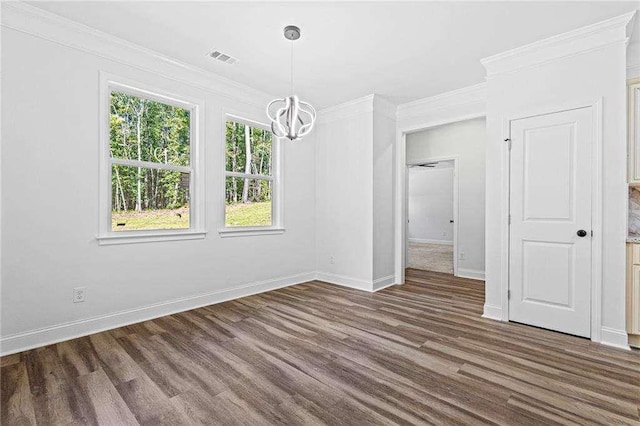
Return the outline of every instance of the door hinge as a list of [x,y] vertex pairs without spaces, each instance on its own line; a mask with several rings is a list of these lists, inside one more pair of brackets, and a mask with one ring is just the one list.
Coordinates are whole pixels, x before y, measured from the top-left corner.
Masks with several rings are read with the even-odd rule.
[[510,300],[511,294],[510,288],[509,290],[508,288],[507,295],[508,300]]
[[511,222],[511,216],[509,213],[508,218],[508,223],[510,226]]
[[590,232],[591,237],[593,237],[594,234],[592,229]]
[[504,138],[504,142],[506,142],[508,147],[508,150],[511,151],[512,146],[512,142],[510,138],[506,138],[505,140]]

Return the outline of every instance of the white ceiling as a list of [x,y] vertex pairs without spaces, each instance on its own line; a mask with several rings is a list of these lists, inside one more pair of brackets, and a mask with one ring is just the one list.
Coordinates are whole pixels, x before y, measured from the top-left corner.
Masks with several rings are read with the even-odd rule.
[[[241,2],[86,2],[31,2],[31,4],[269,93],[285,96],[289,90],[289,42],[283,38],[282,29],[287,23],[302,27],[302,38],[296,42],[296,91],[301,98],[323,108],[373,93],[382,95],[397,104],[434,95],[484,81],[484,69],[479,62],[481,58],[640,8],[640,2],[392,2],[321,3],[315,2],[255,3]],[[205,57],[214,47],[241,60],[233,66]],[[632,47],[640,51],[640,28],[636,28]]]

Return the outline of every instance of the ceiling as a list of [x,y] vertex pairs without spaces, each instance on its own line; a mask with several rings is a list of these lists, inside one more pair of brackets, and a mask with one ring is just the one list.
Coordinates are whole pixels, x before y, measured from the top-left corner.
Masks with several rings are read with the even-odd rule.
[[[302,28],[302,38],[295,43],[296,93],[319,109],[374,93],[379,94],[398,104],[483,82],[485,73],[479,59],[640,8],[640,2],[326,2],[251,3],[247,2],[136,2],[79,2],[29,2],[33,5],[269,93],[283,96],[289,93],[290,42],[283,38],[282,30],[285,25],[294,24]],[[238,58],[238,63],[231,66],[205,56],[215,48]],[[636,28],[631,47],[640,52],[640,28]]]

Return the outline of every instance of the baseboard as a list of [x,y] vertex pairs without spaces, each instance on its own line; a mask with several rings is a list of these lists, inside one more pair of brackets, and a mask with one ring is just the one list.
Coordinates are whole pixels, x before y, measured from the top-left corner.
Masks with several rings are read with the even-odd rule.
[[395,284],[395,277],[394,275],[390,275],[385,277],[384,277],[374,280],[373,283],[372,287],[374,292],[378,291],[391,286]]
[[480,270],[466,269],[462,268],[458,268],[456,276],[459,277],[480,280],[485,280],[485,272]]
[[482,317],[485,318],[500,321],[502,321],[502,308],[499,306],[495,305],[485,304],[484,306],[483,313]]
[[626,350],[630,350],[628,342],[628,336],[626,330],[620,330],[602,326],[601,331],[601,344]]
[[68,340],[111,329],[202,307],[281,288],[314,280],[317,275],[313,272],[289,276],[257,282],[230,289],[217,291],[155,304],[134,309],[55,325],[7,336],[0,338],[0,355],[6,355]]
[[453,245],[453,241],[444,240],[426,239],[410,238],[409,237],[408,242],[413,243],[423,243],[430,244],[449,245]]
[[373,283],[370,281],[350,277],[341,275],[322,272],[316,272],[316,280],[322,281],[333,284],[369,292],[373,292]]

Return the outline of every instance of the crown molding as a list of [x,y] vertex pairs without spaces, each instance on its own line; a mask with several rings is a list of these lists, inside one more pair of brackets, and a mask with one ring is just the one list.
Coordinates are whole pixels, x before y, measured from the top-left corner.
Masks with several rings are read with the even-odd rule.
[[374,101],[375,95],[371,94],[366,96],[352,100],[347,102],[323,109],[318,111],[318,124],[349,118],[368,113],[372,113],[374,108]]
[[358,116],[364,114],[369,114],[378,113],[395,121],[397,108],[395,104],[377,94],[372,94],[349,101],[333,106],[318,111],[318,123],[324,123]]
[[636,10],[626,14],[618,16],[593,24],[541,40],[482,59],[481,62],[487,71],[487,77],[515,71],[601,48],[618,43],[628,44],[633,25]]
[[2,2],[2,19],[0,25],[5,28],[11,29],[125,65],[156,74],[172,80],[208,91],[235,101],[262,108],[273,96],[259,90],[231,80],[211,72],[122,39],[96,29],[19,1]]
[[397,112],[397,106],[385,98],[380,96],[376,94],[373,99],[373,111],[394,121],[396,120]]
[[441,94],[399,105],[397,109],[397,118],[398,122],[418,117],[427,117],[432,115],[437,112],[447,109],[451,109],[465,105],[472,105],[476,103],[479,115],[484,112],[487,98],[487,83],[483,82],[478,84],[447,92]]

